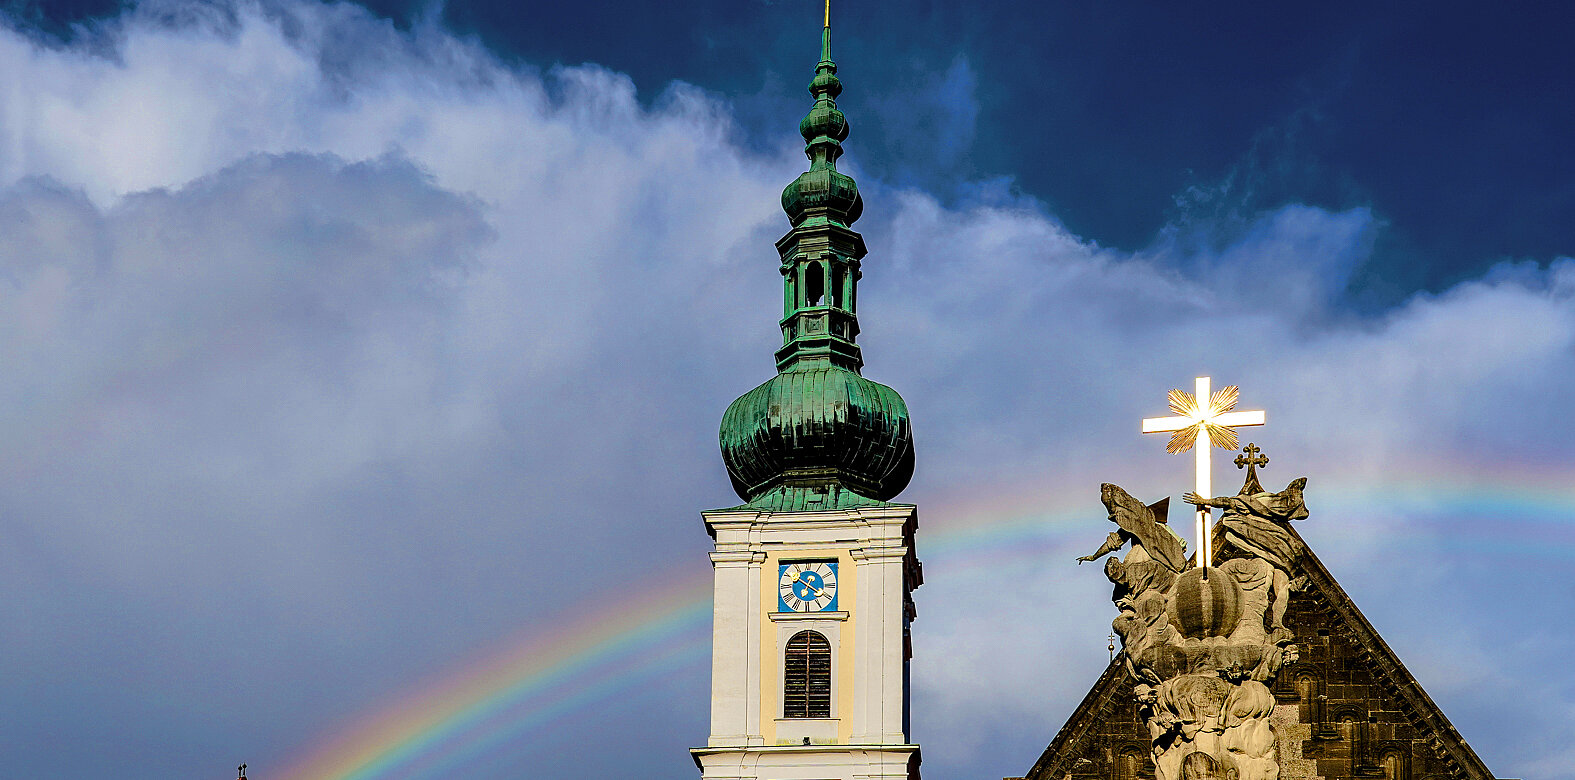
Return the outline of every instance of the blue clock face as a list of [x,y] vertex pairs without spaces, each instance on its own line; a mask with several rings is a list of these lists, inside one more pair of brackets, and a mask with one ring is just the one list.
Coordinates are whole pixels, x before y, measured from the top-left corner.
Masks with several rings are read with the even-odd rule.
[[810,612],[835,611],[837,602],[837,561],[804,561],[781,564],[779,568],[779,611]]

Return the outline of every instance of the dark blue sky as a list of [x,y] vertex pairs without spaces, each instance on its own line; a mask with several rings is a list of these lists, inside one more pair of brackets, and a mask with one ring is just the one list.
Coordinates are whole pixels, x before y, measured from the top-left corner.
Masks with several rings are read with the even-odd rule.
[[[1133,251],[1149,245],[1165,223],[1185,225],[1191,210],[1228,218],[1297,201],[1333,209],[1368,206],[1386,223],[1371,263],[1354,275],[1352,302],[1385,304],[1415,289],[1437,290],[1507,257],[1545,259],[1573,249],[1569,216],[1575,213],[1575,68],[1568,45],[1575,8],[1562,3],[1409,5],[1359,2],[1268,4],[874,2],[835,2],[838,57],[851,87],[843,102],[855,122],[857,163],[880,176],[946,193],[972,179],[1010,175],[1024,192],[1047,202],[1074,232],[1110,246]],[[774,141],[801,111],[807,24],[818,13],[813,0],[729,0],[518,2],[451,0],[441,8],[445,23],[525,62],[597,63],[631,74],[646,98],[678,78],[733,98],[751,141]],[[960,130],[950,106],[915,106],[909,99],[960,58],[971,77],[977,124]],[[11,9],[55,31],[119,6],[100,0],[11,4]],[[403,26],[432,7],[425,2],[374,0],[368,6]]]
[[[845,102],[856,119],[864,95],[899,93],[961,55],[977,75],[978,130],[962,149],[947,148],[946,127],[911,126],[894,115],[864,118],[858,138],[865,166],[941,189],[961,177],[1012,174],[1023,190],[1048,202],[1074,232],[1123,249],[1141,249],[1178,209],[1176,198],[1191,186],[1214,187],[1235,172],[1235,190],[1209,206],[1249,213],[1294,200],[1335,209],[1369,205],[1391,225],[1380,238],[1375,263],[1356,279],[1383,299],[1417,288],[1436,289],[1508,256],[1544,258],[1571,250],[1570,215],[1575,215],[1575,67],[1568,46],[1575,10],[1566,4],[1430,4],[1425,13],[1404,4],[1353,2],[1290,4],[846,2],[836,5],[840,57],[853,89]],[[529,60],[594,61],[631,73],[645,90],[677,77],[731,94],[755,92],[780,63],[798,61],[805,2],[551,3],[521,14],[517,4],[457,1],[444,10],[449,21]],[[795,87],[803,74],[793,70],[783,78]],[[935,149],[916,130],[932,130]],[[796,99],[782,113],[799,111]]]
[[[1507,256],[1546,258],[1572,249],[1570,216],[1575,214],[1575,68],[1568,45],[1575,12],[1568,4],[1432,4],[1421,13],[1412,5],[1363,2],[1284,4],[845,2],[836,5],[839,51],[853,90],[845,101],[860,123],[862,163],[886,175],[942,189],[965,177],[1014,175],[1021,189],[1048,202],[1074,232],[1123,249],[1141,249],[1178,209],[1175,198],[1192,186],[1213,187],[1234,173],[1236,188],[1210,207],[1251,212],[1294,200],[1335,209],[1370,205],[1388,224],[1372,266],[1356,282],[1380,293],[1439,288]],[[534,61],[595,61],[630,73],[645,91],[678,77],[732,95],[755,93],[803,48],[802,19],[810,2],[542,3],[522,14],[520,4],[456,0],[443,12],[453,26],[482,35],[494,47]],[[974,71],[979,109],[976,134],[959,148],[933,111],[914,127],[902,117],[859,110],[867,94],[898,95],[960,55]],[[750,131],[775,134],[782,115],[797,115],[800,95],[793,98]],[[803,75],[796,69],[778,77],[795,87]],[[379,9],[402,19],[411,9],[391,6]]]

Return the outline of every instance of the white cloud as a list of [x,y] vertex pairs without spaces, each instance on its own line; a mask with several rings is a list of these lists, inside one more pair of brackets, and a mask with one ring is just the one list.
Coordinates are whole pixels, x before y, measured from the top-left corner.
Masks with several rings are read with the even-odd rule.
[[[1,589],[15,597],[0,634],[14,662],[77,693],[13,684],[18,745],[52,722],[70,723],[129,747],[186,734],[145,776],[187,776],[239,731],[278,758],[407,681],[523,625],[550,625],[575,604],[618,597],[617,571],[705,567],[697,509],[729,502],[713,435],[722,408],[769,373],[779,295],[772,241],[784,227],[776,196],[802,165],[789,127],[777,152],[755,155],[734,142],[726,103],[682,84],[642,104],[628,78],[593,66],[540,72],[512,66],[428,23],[403,34],[352,6],[287,3],[130,11],[78,46],[45,46],[9,29],[0,39],[0,436]],[[1317,511],[1319,484],[1382,483],[1385,463],[1468,462],[1535,451],[1568,469],[1575,458],[1553,421],[1575,389],[1575,261],[1513,266],[1369,318],[1342,313],[1336,296],[1383,226],[1374,214],[1291,205],[1260,215],[1239,238],[1210,256],[1165,244],[1133,257],[1071,235],[1039,204],[986,185],[959,205],[867,180],[869,256],[861,302],[870,375],[903,391],[914,412],[922,449],[911,501],[1023,488],[1090,510],[1070,546],[1103,534],[1093,485],[1108,478],[1142,495],[1180,492],[1180,470],[1133,434],[1139,415],[1159,412],[1164,390],[1206,370],[1269,410],[1276,479],[1311,475],[1312,527],[1348,560],[1380,563],[1395,538]],[[1097,575],[1062,551],[1003,590],[976,572],[931,578],[920,596],[917,724],[936,773],[1024,770],[993,755],[1037,755],[1098,669],[1106,627]],[[1367,612],[1397,621],[1409,604],[1455,598],[1459,628],[1490,644],[1507,590],[1443,581],[1433,596],[1379,570],[1350,576],[1383,600]],[[1499,772],[1552,764],[1553,753],[1508,751],[1515,697],[1439,681],[1476,721],[1455,720]],[[621,728],[651,730],[675,751],[703,738],[702,701],[665,725],[629,713]],[[20,756],[40,774],[100,774],[108,757],[49,749]],[[1539,691],[1543,674],[1530,660],[1505,668],[1499,689]],[[154,719],[114,720],[155,695],[182,702]],[[1418,564],[1460,565],[1456,549],[1416,550]],[[1544,720],[1525,725],[1557,745],[1569,726]],[[648,765],[648,757],[606,755],[607,772]],[[253,704],[244,714],[225,707],[239,678]],[[926,513],[926,529],[945,534],[956,519]],[[119,698],[100,709],[79,706],[89,693]]]

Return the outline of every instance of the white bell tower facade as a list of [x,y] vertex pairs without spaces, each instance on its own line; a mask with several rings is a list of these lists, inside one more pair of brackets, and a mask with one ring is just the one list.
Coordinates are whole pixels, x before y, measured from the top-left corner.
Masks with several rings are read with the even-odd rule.
[[742,506],[702,513],[707,531],[713,539],[714,603],[711,723],[707,744],[691,750],[704,780],[918,780],[920,753],[909,732],[909,625],[915,615],[912,592],[923,580],[915,545],[918,522],[916,506],[892,502],[913,476],[914,452],[908,409],[896,390],[863,377],[856,307],[866,245],[851,226],[863,210],[856,182],[836,169],[849,124],[834,100],[843,91],[831,55],[829,17],[810,90],[815,102],[800,126],[810,167],[783,191],[782,202],[792,227],[777,243],[784,286],[783,345],[775,354],[777,375],[734,401],[722,418],[721,453]]
[[[908,626],[915,613],[910,592],[923,581],[914,545],[918,511],[909,504],[816,511],[775,512],[741,508],[704,512],[705,525],[717,542],[711,556],[715,574],[711,717],[711,733],[706,747],[692,750],[706,780],[846,780],[918,778],[919,748],[909,740],[908,661],[912,654]],[[812,599],[795,610],[793,588],[812,597],[816,591],[803,585],[816,570],[835,572],[835,602],[820,610]],[[824,593],[827,578],[823,573],[813,580]]]

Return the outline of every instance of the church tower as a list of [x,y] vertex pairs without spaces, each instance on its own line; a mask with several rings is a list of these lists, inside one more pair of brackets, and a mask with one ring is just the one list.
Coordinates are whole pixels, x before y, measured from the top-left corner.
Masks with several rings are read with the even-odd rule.
[[918,780],[919,748],[909,740],[909,623],[915,615],[910,592],[923,581],[915,550],[916,506],[891,502],[913,475],[914,457],[908,410],[897,391],[862,377],[856,306],[865,242],[851,227],[863,209],[856,183],[836,167],[849,126],[835,101],[842,89],[831,54],[829,15],[814,78],[808,86],[815,102],[800,126],[810,166],[781,195],[792,228],[777,243],[784,286],[783,346],[775,352],[777,375],[735,400],[723,416],[720,432],[721,453],[742,506],[703,512],[706,529],[715,541],[711,728],[707,746],[691,750],[705,780]]

